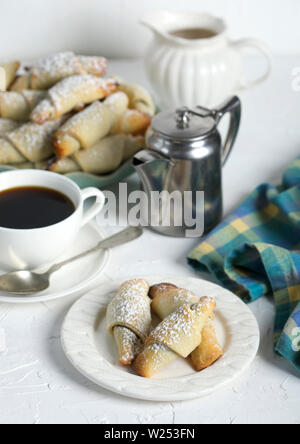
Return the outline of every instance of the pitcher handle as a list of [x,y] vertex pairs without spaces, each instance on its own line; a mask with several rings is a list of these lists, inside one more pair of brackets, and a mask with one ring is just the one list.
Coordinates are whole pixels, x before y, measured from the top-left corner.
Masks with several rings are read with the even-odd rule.
[[231,43],[238,51],[242,51],[244,48],[251,47],[256,49],[260,54],[264,56],[267,62],[267,67],[266,71],[262,76],[255,80],[247,82],[246,80],[242,80],[241,84],[238,91],[242,91],[256,86],[268,79],[271,74],[273,61],[271,52],[268,47],[264,43],[259,41],[255,39],[244,39],[237,41]]
[[228,100],[218,108],[215,112],[217,123],[223,118],[225,114],[230,113],[230,122],[227,136],[224,144],[222,150],[222,162],[224,166],[231,152],[239,131],[241,116],[242,108],[240,99],[236,95]]

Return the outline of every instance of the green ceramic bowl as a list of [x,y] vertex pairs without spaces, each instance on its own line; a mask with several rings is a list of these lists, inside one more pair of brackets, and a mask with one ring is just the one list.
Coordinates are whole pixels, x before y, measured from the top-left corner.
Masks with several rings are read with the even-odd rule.
[[[84,188],[91,187],[104,188],[116,183],[120,182],[134,173],[134,169],[132,165],[132,160],[129,160],[111,174],[103,175],[98,175],[90,174],[82,172],[76,172],[65,175],[76,183],[80,188]],[[14,170],[17,169],[11,166],[0,165],[0,172]]]

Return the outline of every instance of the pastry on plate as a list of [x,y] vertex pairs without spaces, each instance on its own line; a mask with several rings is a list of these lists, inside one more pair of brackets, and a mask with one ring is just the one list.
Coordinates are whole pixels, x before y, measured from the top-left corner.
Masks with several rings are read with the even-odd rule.
[[[163,283],[151,287],[149,295],[153,300],[151,305],[154,312],[162,319],[166,318],[168,316],[182,305],[187,304],[193,304],[199,302],[199,298],[194,293],[171,284],[167,283]],[[206,323],[202,331],[201,344],[191,353],[190,358],[193,366],[196,371],[200,371],[210,366],[215,362],[223,355],[223,351],[219,343],[215,327],[213,321],[215,316],[212,314]]]
[[147,114],[151,116],[155,116],[155,106],[153,101],[146,89],[139,85],[134,83],[127,83],[120,79],[119,82],[120,83],[119,90],[125,92],[129,98],[130,104],[129,102],[129,107]]
[[144,138],[140,136],[135,137],[130,135],[121,134],[117,135],[112,135],[98,141],[95,145],[85,150],[80,150],[74,153],[72,156],[61,159],[52,159],[46,168],[53,172],[64,174],[81,171],[92,174],[107,174],[112,172],[119,168],[122,163],[128,160],[144,146]]
[[17,72],[20,66],[20,63],[16,61],[13,62],[1,64],[1,67],[4,69],[6,77],[6,90],[8,90],[11,85],[14,81],[16,77]]
[[162,321],[152,332],[146,341],[144,349],[137,357],[133,365],[133,368],[137,374],[143,377],[150,378],[158,372],[174,361],[179,357],[186,359],[201,342],[203,329],[216,306],[216,302],[211,298],[205,297],[200,299],[199,303],[182,305],[174,312]]
[[0,136],[6,133],[15,129],[20,125],[19,122],[17,122],[13,120],[4,118],[0,118]]
[[58,158],[62,159],[69,156],[82,149],[86,150],[94,145],[100,140],[107,136],[111,131],[112,127],[116,124],[127,109],[129,101],[125,93],[117,92],[108,97],[104,102],[97,101],[69,119],[55,134],[53,140],[55,153]]
[[72,52],[65,52],[49,56],[38,61],[38,62],[28,69],[28,72],[18,77],[11,87],[11,90],[16,91],[22,91],[23,89],[44,90],[48,89],[63,79],[74,75],[91,74],[95,76],[105,76],[107,69],[107,61],[104,57],[88,56],[77,56]]
[[30,117],[33,122],[38,124],[42,124],[50,120],[55,120],[61,116],[73,110],[80,105],[85,105],[107,97],[117,90],[117,82],[112,79],[106,79],[100,78],[90,75],[78,75],[76,76],[68,77],[57,84],[48,90],[46,98],[40,102],[32,112]]
[[52,139],[53,134],[63,122],[62,118],[55,121],[47,123],[43,125],[38,125],[30,122],[23,125],[17,126],[17,128],[5,133],[0,139],[0,164],[21,164],[25,162],[36,162],[44,160],[50,157],[53,154]]
[[42,91],[37,91],[25,90],[21,92],[14,92],[10,91],[0,92],[0,117],[7,118],[22,122],[25,122],[29,120],[30,114],[36,105],[44,98],[46,93]]
[[113,334],[119,351],[119,360],[122,365],[128,366],[132,364],[139,351],[141,341],[144,342],[149,334],[151,325],[150,299],[148,296],[150,286],[147,281],[138,279],[128,281],[121,285],[119,292],[112,300],[107,309],[107,326],[110,333]]
[[128,109],[119,119],[116,123],[112,129],[112,133],[118,133],[136,135],[145,135],[146,131],[149,127],[151,123],[151,119],[150,115],[138,110],[132,109]]

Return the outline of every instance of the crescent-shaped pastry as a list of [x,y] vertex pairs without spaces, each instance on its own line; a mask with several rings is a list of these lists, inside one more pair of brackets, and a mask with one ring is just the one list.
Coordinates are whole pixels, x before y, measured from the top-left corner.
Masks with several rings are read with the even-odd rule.
[[49,120],[52,121],[57,119],[61,116],[71,111],[79,105],[85,104],[89,104],[97,100],[103,99],[116,91],[117,85],[116,81],[112,79],[104,79],[89,75],[79,75],[66,78],[58,83],[48,91],[46,99],[41,101],[31,113],[31,120],[35,123],[42,124]]
[[14,82],[11,85],[9,89],[11,91],[17,92],[21,92],[25,90],[29,90],[30,88],[30,81],[29,76],[28,74],[24,74],[22,75],[16,76],[16,78]]
[[0,164],[9,164],[22,163],[27,161],[32,162],[38,162],[49,158],[53,153],[52,139],[53,133],[61,124],[63,121],[61,118],[56,121],[47,123],[43,125],[38,125],[31,123],[24,124],[9,132],[0,138]]
[[49,56],[40,60],[28,70],[28,73],[18,77],[11,87],[12,90],[20,92],[24,89],[45,90],[50,88],[63,79],[74,75],[91,74],[94,76],[104,76],[107,71],[107,60],[102,57],[76,56],[73,52],[65,52]]
[[200,299],[199,303],[191,305],[182,305],[168,317],[160,323],[156,329],[152,332],[146,341],[144,350],[139,354],[134,363],[133,367],[137,374],[144,377],[150,378],[155,374],[177,359],[178,357],[187,358],[197,346],[201,343],[202,331],[209,317],[216,306],[215,300],[205,297]]
[[102,139],[110,133],[112,127],[120,118],[125,112],[128,106],[128,99],[125,93],[118,92],[108,97],[104,102],[97,101],[70,119],[55,133],[53,141],[55,149],[55,153],[58,158],[62,159],[82,149],[86,150],[96,144],[96,142]]
[[128,96],[130,101],[129,108],[137,110],[147,114],[151,116],[155,116],[155,106],[153,101],[150,95],[145,88],[139,85],[134,83],[130,84],[124,82],[120,80],[119,90],[125,92]]
[[12,143],[5,139],[5,137],[1,136],[0,139],[0,164],[5,165],[14,165],[21,164],[25,162],[26,162],[26,158],[16,149]]
[[118,347],[120,362],[123,365],[131,365],[138,352],[139,340],[145,341],[150,331],[151,323],[150,301],[148,294],[150,286],[147,281],[137,279],[123,283],[118,293],[108,306],[106,315],[108,331],[113,334]]
[[145,135],[145,134],[151,123],[152,117],[148,114],[138,110],[128,109],[122,116],[112,129],[112,134],[120,133],[124,134],[141,135]]
[[30,114],[33,109],[45,96],[45,92],[38,91],[24,90],[22,93],[12,91],[0,92],[0,117],[5,118],[12,119],[21,122],[25,122],[29,120]]
[[15,129],[19,126],[20,126],[19,122],[14,121],[14,120],[2,118],[0,118],[0,135],[4,135],[6,133]]
[[16,77],[17,72],[20,66],[20,63],[16,61],[14,62],[2,64],[0,66],[4,69],[6,77],[6,90],[8,90],[11,85],[14,81]]
[[107,174],[116,170],[122,163],[127,161],[136,153],[144,147],[144,139],[145,138],[119,134],[106,137],[98,142],[93,146],[85,150],[81,150],[76,152],[71,156],[67,158],[52,161],[47,168],[51,171],[64,174],[79,171],[83,171],[92,174]]
[[[160,284],[151,287],[149,295],[153,300],[151,306],[153,311],[162,319],[166,318],[168,316],[182,305],[187,304],[191,304],[199,302],[199,298],[194,293],[171,284]],[[193,366],[196,371],[202,370],[210,366],[215,362],[223,355],[223,351],[219,343],[213,321],[214,316],[212,315],[205,325],[202,332],[202,339],[200,345],[191,353],[191,361]]]

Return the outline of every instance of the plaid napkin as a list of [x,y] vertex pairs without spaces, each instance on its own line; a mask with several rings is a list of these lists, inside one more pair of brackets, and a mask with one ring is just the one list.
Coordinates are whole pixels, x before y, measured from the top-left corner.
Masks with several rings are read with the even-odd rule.
[[300,158],[292,163],[284,175],[282,185],[278,187],[267,184],[259,186],[230,216],[208,235],[198,247],[189,256],[189,263],[197,270],[210,272],[227,288],[237,294],[247,303],[254,301],[266,294],[273,294],[276,306],[275,335],[275,350],[288,359],[300,372]]

